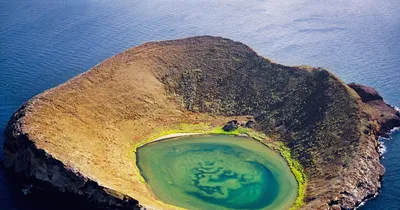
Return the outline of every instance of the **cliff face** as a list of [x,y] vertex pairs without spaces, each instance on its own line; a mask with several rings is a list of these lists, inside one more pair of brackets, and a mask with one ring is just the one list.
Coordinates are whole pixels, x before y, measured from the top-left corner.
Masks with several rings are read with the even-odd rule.
[[[380,181],[384,173],[384,167],[378,162],[379,156],[377,153],[377,141],[378,136],[387,136],[390,129],[400,126],[399,112],[389,105],[384,102],[382,97],[378,94],[376,90],[370,87],[358,84],[352,83],[348,85],[356,91],[361,98],[360,106],[363,107],[362,117],[362,121],[366,126],[363,127],[364,139],[362,139],[363,148],[356,155],[354,159],[353,169],[344,170],[343,176],[345,176],[342,180],[347,182],[345,186],[340,193],[339,201],[340,207],[350,208],[358,205],[362,202],[373,197],[378,194],[381,186],[379,181]],[[359,199],[363,197],[363,201]]]
[[376,137],[400,122],[398,114],[393,108],[385,104],[379,94],[364,86],[352,85],[348,86],[324,69],[307,67],[289,67],[274,63],[260,56],[243,44],[222,38],[205,36],[171,41],[148,43],[128,50],[105,61],[88,72],[77,77],[62,85],[37,96],[25,104],[11,119],[5,134],[5,166],[34,180],[40,181],[41,187],[45,183],[51,190],[80,194],[107,208],[138,208],[137,201],[148,208],[169,208],[156,201],[147,187],[136,176],[138,172],[130,153],[133,146],[147,137],[158,128],[183,123],[213,122],[213,125],[221,125],[229,119],[244,115],[254,116],[260,131],[272,136],[276,136],[290,148],[293,156],[301,162],[309,178],[305,209],[329,209],[352,208],[373,195],[379,190],[384,169],[379,162]]
[[372,88],[367,86],[354,83],[350,83],[349,86],[357,92],[360,96],[363,102],[367,108],[372,118],[368,119],[377,125],[379,129],[374,129],[378,132],[375,134],[382,136],[387,136],[389,131],[393,128],[400,126],[400,113],[391,106],[386,103],[376,90]]
[[97,182],[87,177],[74,168],[56,159],[50,154],[46,152],[44,148],[39,148],[31,140],[28,133],[24,133],[24,120],[29,103],[21,107],[11,118],[5,131],[5,137],[7,140],[4,145],[5,147],[5,155],[4,166],[7,168],[12,168],[14,172],[21,173],[28,179],[35,191],[40,191],[62,193],[67,193],[80,196],[88,202],[89,206],[93,206],[97,209],[140,209],[138,202],[130,197],[116,191],[103,186],[99,186]]

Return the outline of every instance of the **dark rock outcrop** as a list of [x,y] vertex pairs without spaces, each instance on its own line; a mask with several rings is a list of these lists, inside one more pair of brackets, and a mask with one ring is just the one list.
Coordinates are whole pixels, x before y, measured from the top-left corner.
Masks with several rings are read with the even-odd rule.
[[233,131],[239,128],[239,127],[248,128],[254,128],[256,127],[256,123],[254,119],[250,119],[245,122],[242,122],[242,123],[237,120],[232,120],[228,122],[223,126],[223,130],[227,132]]
[[347,84],[358,93],[364,103],[370,102],[371,101],[378,100],[383,101],[383,99],[379,94],[374,88],[363,85],[358,84],[354,83]]
[[236,130],[239,126],[239,124],[237,120],[233,120],[229,121],[226,125],[223,126],[223,130],[227,132],[228,132]]
[[379,94],[374,88],[359,84],[354,83],[350,83],[349,86],[356,91],[361,98],[364,103],[369,107],[371,115],[373,118],[372,120],[379,124],[379,128],[377,132],[377,135],[383,136],[387,137],[390,130],[395,127],[400,127],[400,113],[391,106],[385,102]]
[[256,124],[254,120],[249,120],[245,123],[244,123],[243,127],[248,128],[255,128],[256,126]]

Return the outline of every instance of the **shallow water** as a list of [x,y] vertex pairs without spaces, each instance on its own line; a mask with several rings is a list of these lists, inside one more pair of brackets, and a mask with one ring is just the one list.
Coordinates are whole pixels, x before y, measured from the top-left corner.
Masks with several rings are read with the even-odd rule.
[[289,168],[281,157],[261,143],[250,138],[221,135],[211,135],[209,136],[201,136],[181,137],[154,142],[139,148],[137,153],[138,165],[145,179],[157,197],[167,203],[191,209],[284,209],[290,207],[296,198],[297,194],[297,183]]
[[[324,67],[330,69],[346,82],[357,82],[374,86],[390,104],[400,106],[400,46],[400,0],[349,0],[345,1],[329,0],[324,1],[310,0],[253,0],[220,0],[216,1],[202,0],[191,1],[177,0],[121,0],[117,1],[97,0],[26,0],[22,1],[0,0],[0,132],[3,131],[10,116],[23,102],[46,89],[53,87],[88,69],[104,59],[132,46],[148,41],[172,39],[205,34],[222,36],[246,43],[261,54],[281,63],[291,65],[305,64]],[[397,133],[392,140],[386,141],[387,151],[382,162],[386,168],[381,196],[369,202],[361,209],[398,209],[400,202],[398,198],[400,162],[400,137]],[[30,210],[35,209],[54,209],[41,202],[32,207],[32,203],[22,198],[20,190],[15,188],[0,169],[0,209]],[[2,155],[2,146],[3,136],[0,134],[0,158]]]

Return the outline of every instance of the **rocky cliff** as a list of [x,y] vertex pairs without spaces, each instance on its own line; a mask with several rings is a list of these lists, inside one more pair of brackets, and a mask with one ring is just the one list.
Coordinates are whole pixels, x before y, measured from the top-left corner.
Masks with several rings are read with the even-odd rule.
[[105,61],[83,74],[30,100],[13,115],[5,132],[5,166],[16,172],[22,173],[37,186],[51,191],[77,194],[104,208],[134,209],[143,206],[150,209],[173,208],[158,201],[138,176],[139,172],[132,158],[132,147],[160,128],[166,128],[183,123],[196,124],[201,122],[221,126],[230,119],[245,115],[254,117],[258,130],[282,142],[291,149],[292,156],[301,162],[309,179],[304,209],[352,209],[379,191],[381,178],[384,173],[377,150],[377,136],[400,124],[399,114],[382,99],[373,89],[355,84],[347,85],[329,72],[320,68],[282,66],[260,56],[246,45],[219,37],[202,36],[178,40],[148,43],[128,50]]

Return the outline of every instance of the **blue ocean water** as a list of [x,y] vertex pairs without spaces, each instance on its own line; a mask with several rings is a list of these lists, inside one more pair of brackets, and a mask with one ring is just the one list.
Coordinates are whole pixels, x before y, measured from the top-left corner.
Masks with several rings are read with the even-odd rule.
[[[132,46],[148,41],[171,39],[204,34],[222,36],[246,43],[263,55],[283,64],[292,65],[306,64],[330,69],[346,82],[357,82],[375,87],[391,105],[400,106],[400,14],[400,0],[327,0],[323,1],[311,0],[221,0],[217,1],[197,0],[150,0],[146,1],[130,0],[109,1],[105,0],[0,0],[0,132],[2,133],[10,116],[22,103],[38,93],[57,85],[86,70],[106,58]],[[382,162],[387,169],[381,195],[366,204],[360,209],[398,209],[400,205],[398,194],[400,187],[400,178],[397,174],[400,170],[400,133],[395,133],[392,140],[385,141],[387,152]],[[9,178],[0,169],[0,209],[16,209],[20,210],[45,209],[44,204],[33,207],[10,182]],[[2,154],[2,143],[4,138],[0,135],[0,154]]]

